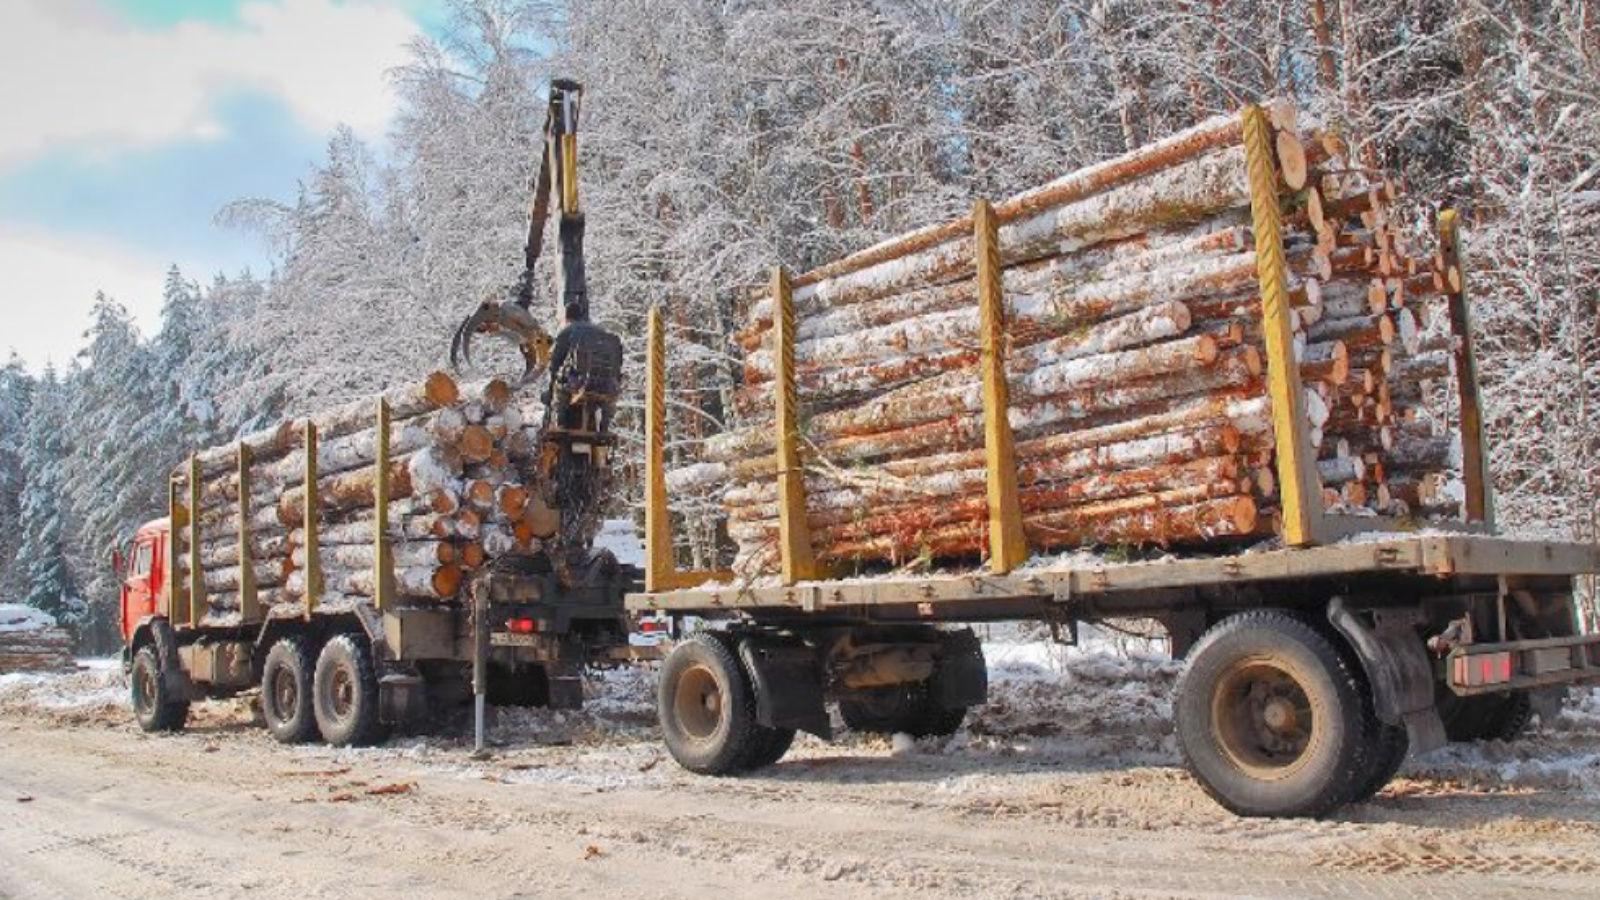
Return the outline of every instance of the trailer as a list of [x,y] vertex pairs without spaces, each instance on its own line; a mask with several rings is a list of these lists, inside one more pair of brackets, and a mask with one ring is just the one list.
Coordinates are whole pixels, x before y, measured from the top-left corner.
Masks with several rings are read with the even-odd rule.
[[[1439,215],[1439,269],[1449,325],[1451,386],[1459,402],[1460,520],[1424,523],[1393,514],[1354,514],[1326,504],[1306,419],[1281,221],[1280,181],[1259,107],[1243,112],[1266,385],[1282,517],[1277,537],[1148,562],[1053,565],[1033,559],[1023,524],[1007,397],[1005,318],[995,207],[979,199],[966,219],[908,235],[796,278],[776,268],[770,282],[773,425],[771,470],[776,483],[778,574],[742,579],[729,572],[677,570],[665,471],[665,341],[659,315],[652,315],[647,351],[646,590],[628,595],[629,611],[727,619],[728,625],[679,643],[663,664],[657,712],[669,753],[691,772],[728,776],[780,760],[798,731],[831,736],[830,700],[851,730],[936,735],[954,732],[969,708],[986,702],[987,680],[981,644],[961,623],[1025,620],[1049,623],[1070,636],[1080,623],[1141,616],[1161,622],[1184,669],[1175,700],[1175,729],[1188,769],[1209,794],[1236,814],[1311,817],[1371,796],[1389,781],[1409,753],[1425,753],[1451,740],[1514,736],[1540,703],[1564,685],[1600,679],[1600,634],[1585,632],[1578,604],[1579,580],[1600,572],[1600,547],[1496,536],[1458,220],[1451,210]],[[848,578],[818,562],[810,536],[796,370],[796,286],[896,260],[896,254],[938,239],[973,248],[980,331],[981,422],[959,424],[981,435],[988,509],[982,566],[946,560],[957,572]]]

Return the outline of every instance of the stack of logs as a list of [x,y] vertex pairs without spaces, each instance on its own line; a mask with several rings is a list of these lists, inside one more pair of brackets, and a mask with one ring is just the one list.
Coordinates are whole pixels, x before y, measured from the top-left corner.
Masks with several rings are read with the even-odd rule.
[[[1216,547],[1272,534],[1281,517],[1243,119],[1234,115],[1213,119],[1133,153],[1075,172],[996,205],[1006,374],[1024,531],[1034,549],[1139,543]],[[806,501],[814,553],[824,563],[969,556],[984,552],[988,527],[977,242],[971,216],[883,243],[793,280],[796,382]],[[1267,103],[1293,337],[1322,500],[1332,511],[1418,516],[1450,513],[1444,490],[1452,443],[1430,433],[1420,412],[1426,383],[1449,374],[1449,351],[1437,300],[1460,287],[1462,273],[1442,256],[1411,254],[1393,216],[1395,184],[1349,161],[1343,140],[1300,125],[1292,105]],[[775,284],[753,300],[740,341],[745,352],[745,383],[735,397],[741,426],[707,440],[700,463],[668,473],[672,492],[720,491],[743,572],[775,567],[778,521],[775,431]]]
[[[237,443],[200,452],[174,473],[180,521],[175,529],[178,584],[187,589],[191,559],[187,513],[190,469],[198,471],[199,558],[208,621],[219,624],[240,617],[243,552],[248,554],[261,610],[304,610],[308,587],[307,470],[308,431],[315,431],[316,536],[323,588],[314,605],[332,610],[369,600],[376,595],[375,533],[378,480],[378,397],[248,435]],[[395,593],[404,604],[457,600],[469,573],[498,556],[536,551],[553,529],[553,515],[533,487],[540,411],[537,402],[497,379],[464,387],[438,371],[421,383],[384,393],[390,417],[387,498]],[[248,472],[248,499],[240,503],[241,468]]]
[[57,626],[52,618],[39,610],[11,605],[0,605],[0,674],[11,672],[28,672],[69,670],[75,667],[71,637],[67,631]]

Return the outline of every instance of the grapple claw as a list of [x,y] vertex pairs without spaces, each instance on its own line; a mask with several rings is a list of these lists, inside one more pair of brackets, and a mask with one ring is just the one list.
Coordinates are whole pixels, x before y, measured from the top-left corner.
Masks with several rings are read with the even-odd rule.
[[471,349],[474,336],[478,334],[496,335],[517,345],[524,359],[523,383],[530,380],[548,364],[552,343],[549,333],[534,320],[528,309],[518,304],[504,303],[489,299],[480,304],[476,311],[458,326],[452,340],[450,353],[451,367],[460,370],[463,362],[470,367],[472,363]]

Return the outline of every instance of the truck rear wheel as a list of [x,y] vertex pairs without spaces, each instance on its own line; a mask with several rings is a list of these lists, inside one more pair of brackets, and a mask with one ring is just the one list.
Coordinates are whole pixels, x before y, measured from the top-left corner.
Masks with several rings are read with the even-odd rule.
[[180,731],[185,727],[190,707],[188,700],[175,700],[167,685],[157,649],[154,644],[145,644],[135,655],[130,679],[131,701],[139,725],[145,732]]
[[349,633],[330,638],[319,655],[313,682],[313,691],[315,719],[324,741],[335,746],[356,746],[372,744],[382,739],[384,734],[379,718],[379,689],[370,651],[364,642]]
[[261,710],[269,733],[279,742],[292,744],[310,741],[318,731],[313,706],[313,661],[304,639],[299,637],[284,637],[273,645],[264,662],[261,687]]
[[1191,653],[1177,689],[1175,712],[1177,736],[1188,768],[1208,794],[1234,813],[1249,816],[1293,817],[1322,815],[1353,797],[1363,777],[1370,774],[1367,753],[1369,737],[1359,678],[1330,639],[1307,623],[1282,610],[1258,610],[1232,616],[1208,631]]
[[775,752],[775,746],[759,753],[760,730],[754,718],[755,703],[749,680],[739,659],[724,641],[703,633],[677,645],[664,664],[658,690],[658,714],[668,751],[683,768],[701,774],[726,775],[750,768],[757,759]]

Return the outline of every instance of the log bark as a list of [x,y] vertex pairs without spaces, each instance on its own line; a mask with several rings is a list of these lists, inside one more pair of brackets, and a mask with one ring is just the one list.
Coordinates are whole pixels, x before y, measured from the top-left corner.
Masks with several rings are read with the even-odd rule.
[[[376,474],[372,469],[350,472],[327,479],[318,479],[318,493],[321,510],[336,511],[372,506],[375,500]],[[285,526],[295,527],[303,524],[305,488],[301,486],[283,492],[276,505],[277,520]],[[401,498],[411,495],[410,467],[403,460],[391,464],[389,475],[390,497]]]

